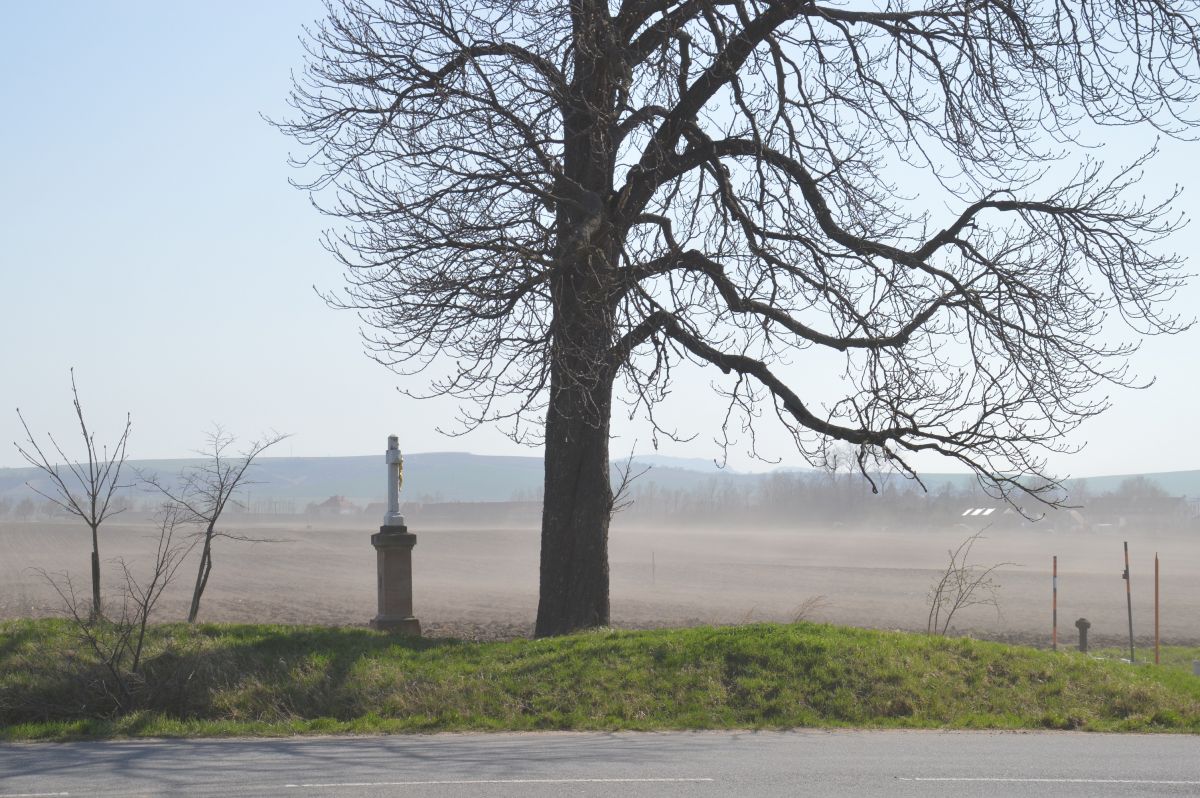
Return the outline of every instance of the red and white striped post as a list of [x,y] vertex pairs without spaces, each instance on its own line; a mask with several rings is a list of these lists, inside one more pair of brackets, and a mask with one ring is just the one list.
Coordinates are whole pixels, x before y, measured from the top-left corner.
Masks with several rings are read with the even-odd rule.
[[1053,555],[1052,566],[1052,642],[1053,650],[1057,652],[1057,556]]

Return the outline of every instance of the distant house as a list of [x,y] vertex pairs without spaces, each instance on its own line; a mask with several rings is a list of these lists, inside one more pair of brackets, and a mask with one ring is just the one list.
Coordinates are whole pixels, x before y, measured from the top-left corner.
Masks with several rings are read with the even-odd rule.
[[309,505],[309,511],[311,515],[320,516],[336,516],[355,515],[360,513],[361,509],[345,497],[335,495],[320,503]]

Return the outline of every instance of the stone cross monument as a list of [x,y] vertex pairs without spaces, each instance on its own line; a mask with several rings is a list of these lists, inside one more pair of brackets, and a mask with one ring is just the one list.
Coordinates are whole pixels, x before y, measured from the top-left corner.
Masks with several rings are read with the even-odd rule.
[[377,580],[378,614],[369,622],[372,628],[417,636],[421,634],[419,621],[412,614],[412,577],[411,554],[417,536],[408,532],[404,518],[399,511],[399,494],[403,481],[403,458],[399,449],[397,435],[388,437],[388,448],[385,455],[388,472],[388,508],[378,533],[372,535],[371,542],[377,553]]
[[388,446],[385,457],[388,468],[388,509],[384,516],[383,527],[405,527],[405,519],[399,512],[399,493],[403,483],[403,457],[398,446],[398,437],[394,435],[388,437]]

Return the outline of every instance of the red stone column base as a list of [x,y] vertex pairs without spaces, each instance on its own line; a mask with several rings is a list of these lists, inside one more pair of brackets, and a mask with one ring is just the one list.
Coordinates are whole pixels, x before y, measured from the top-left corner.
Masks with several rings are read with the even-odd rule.
[[370,622],[370,628],[407,635],[420,636],[421,632],[419,621],[413,616],[411,552],[416,542],[416,535],[408,533],[406,525],[381,526],[380,531],[371,537],[371,542],[377,552],[377,579],[378,613]]

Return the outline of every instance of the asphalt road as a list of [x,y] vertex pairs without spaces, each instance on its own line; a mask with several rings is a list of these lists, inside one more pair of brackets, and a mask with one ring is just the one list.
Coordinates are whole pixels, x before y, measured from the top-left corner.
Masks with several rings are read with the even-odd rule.
[[800,796],[1081,796],[1200,795],[1200,738],[1191,736],[899,731],[802,731],[794,732],[566,733],[113,742],[0,745],[0,797],[173,795],[302,797],[427,796],[446,798],[485,796]]

